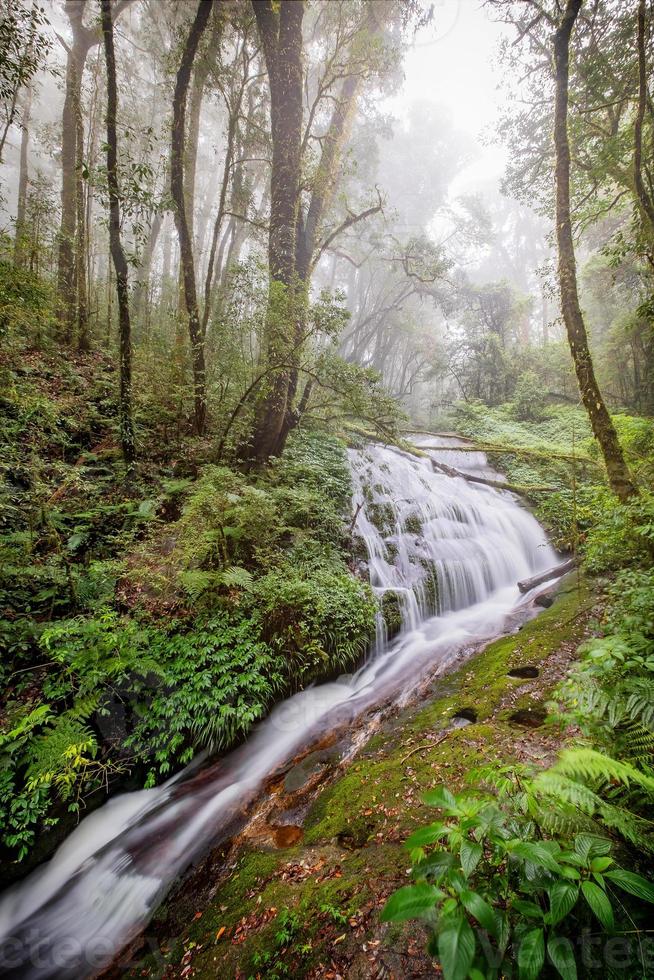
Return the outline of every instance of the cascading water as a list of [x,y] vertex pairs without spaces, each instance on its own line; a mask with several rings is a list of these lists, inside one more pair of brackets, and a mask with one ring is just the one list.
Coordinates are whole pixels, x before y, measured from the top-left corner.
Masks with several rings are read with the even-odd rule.
[[[116,797],[85,819],[49,861],[0,900],[0,973],[21,978],[82,978],[94,974],[143,928],[175,879],[207,848],[229,834],[234,822],[260,791],[264,779],[325,732],[346,727],[370,708],[390,696],[403,701],[425,675],[439,674],[467,649],[500,633],[520,605],[526,619],[530,613],[530,597],[520,597],[517,581],[557,562],[537,522],[507,493],[434,472],[430,459],[376,446],[350,454],[354,482],[357,532],[365,543],[371,585],[381,598],[394,594],[401,622],[398,635],[389,643],[380,617],[376,647],[360,671],[299,693],[278,706],[243,745],[210,767],[193,766],[161,787]],[[432,452],[432,458],[486,473],[486,457],[463,453],[461,462],[443,449]]]

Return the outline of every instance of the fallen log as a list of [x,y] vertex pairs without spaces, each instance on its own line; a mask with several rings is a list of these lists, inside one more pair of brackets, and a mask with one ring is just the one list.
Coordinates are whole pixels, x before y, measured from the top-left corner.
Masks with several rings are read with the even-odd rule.
[[565,562],[548,570],[530,578],[517,583],[520,592],[524,594],[541,584],[555,578],[561,577],[568,572],[574,569],[576,565],[576,559],[573,557]]
[[451,477],[462,478],[468,482],[482,484],[496,489],[505,490],[515,493],[522,494],[527,494],[533,492],[554,492],[556,488],[547,486],[531,485],[517,485],[511,484],[501,481],[466,473],[446,464],[440,463],[431,459],[432,466],[434,470],[442,472]]

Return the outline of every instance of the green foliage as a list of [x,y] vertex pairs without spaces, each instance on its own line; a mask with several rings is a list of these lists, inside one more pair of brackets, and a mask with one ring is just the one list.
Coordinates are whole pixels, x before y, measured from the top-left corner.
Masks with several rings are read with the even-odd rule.
[[415,883],[393,893],[382,913],[382,919],[400,921],[421,916],[434,926],[428,949],[438,958],[446,980],[503,976],[517,963],[519,977],[537,978],[549,962],[564,979],[577,976],[575,941],[584,926],[612,932],[617,917],[623,916],[623,899],[615,889],[654,904],[654,885],[639,875],[616,866],[610,840],[590,834],[578,834],[569,839],[544,838],[530,811],[529,791],[495,796],[467,792],[454,796],[445,786],[425,794],[425,802],[441,811],[438,820],[413,833],[406,842],[411,853]]
[[538,377],[534,371],[527,371],[520,375],[516,384],[512,400],[515,417],[520,421],[537,421],[543,418],[545,401],[544,402],[542,381]]
[[47,285],[28,271],[0,259],[0,338],[5,341],[29,338],[34,342],[41,342],[49,337],[54,321],[54,307],[52,294]]
[[265,639],[277,650],[286,652],[290,674],[300,684],[310,677],[323,676],[332,672],[351,668],[364,652],[374,632],[376,604],[369,587],[338,566],[324,567],[322,560],[314,567],[299,566],[294,562],[278,566],[253,584],[248,597],[261,617]]
[[150,773],[166,774],[174,764],[188,762],[198,748],[224,748],[246,735],[253,723],[264,715],[275,697],[284,686],[284,662],[261,638],[256,622],[230,617],[224,613],[215,615],[189,632],[149,630],[147,634],[150,654],[159,666],[160,682],[155,691],[143,692],[135,708],[138,719],[134,732],[127,741],[143,759],[155,764]]

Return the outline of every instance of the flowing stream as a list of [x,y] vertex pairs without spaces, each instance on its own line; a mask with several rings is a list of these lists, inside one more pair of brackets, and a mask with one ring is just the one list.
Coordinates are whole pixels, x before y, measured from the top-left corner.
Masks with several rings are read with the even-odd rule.
[[[364,665],[355,673],[303,691],[277,706],[243,745],[212,765],[192,766],[160,787],[119,795],[85,818],[50,860],[0,898],[0,974],[23,978],[82,978],[94,975],[144,927],[174,881],[211,846],[229,834],[229,828],[257,796],[266,778],[323,734],[352,725],[365,711],[389,698],[404,702],[425,676],[440,673],[477,644],[501,634],[520,605],[526,608],[533,597],[521,597],[516,582],[556,564],[557,558],[536,521],[510,493],[445,475],[432,469],[431,458],[470,473],[489,474],[484,454],[450,451],[458,443],[444,439],[423,458],[376,445],[351,453],[357,531],[368,555],[364,562],[374,590],[396,614],[397,634],[390,641],[384,620],[379,616],[376,641]],[[416,444],[434,446],[435,439],[415,439]]]

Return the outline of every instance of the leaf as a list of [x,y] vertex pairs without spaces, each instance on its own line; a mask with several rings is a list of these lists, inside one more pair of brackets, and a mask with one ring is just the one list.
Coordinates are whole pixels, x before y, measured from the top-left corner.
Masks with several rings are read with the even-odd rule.
[[614,920],[612,906],[604,891],[596,884],[590,881],[583,881],[581,885],[582,892],[588,904],[595,915],[605,929],[609,929],[613,928]]
[[548,894],[550,901],[550,910],[548,918],[549,922],[554,925],[566,917],[575,905],[578,898],[578,886],[564,882],[558,882],[548,889]]
[[654,903],[654,885],[649,881],[640,875],[621,869],[614,869],[614,870],[606,872],[605,877],[616,884],[625,891],[650,903]]
[[498,924],[493,910],[489,904],[478,893],[468,890],[463,890],[459,896],[460,900],[466,909],[479,923],[485,930],[495,937],[498,931]]
[[461,866],[466,877],[470,876],[481,859],[483,851],[481,844],[472,842],[465,839],[461,845],[460,856]]
[[86,532],[75,532],[68,538],[66,546],[68,551],[75,551],[85,540],[87,536]]
[[447,851],[435,853],[429,855],[414,866],[413,872],[416,877],[422,877],[433,876],[437,878],[454,865],[455,861],[454,855]]
[[546,848],[539,844],[531,842],[520,841],[510,844],[507,848],[511,854],[531,862],[536,865],[546,868],[556,874],[560,874],[560,866],[551,853]]
[[544,963],[545,957],[544,932],[542,928],[537,928],[531,930],[524,935],[520,943],[518,951],[518,959],[519,975],[522,980],[535,980],[539,975]]
[[588,834],[579,834],[575,840],[574,849],[585,861],[600,856],[608,854],[611,849],[611,843],[609,840]]
[[137,510],[138,516],[147,519],[152,519],[155,515],[158,503],[156,499],[147,499],[141,502]]
[[548,939],[547,950],[549,959],[560,975],[565,980],[576,980],[577,976],[577,971],[575,958],[573,948],[571,943],[567,938],[560,936],[552,936]]
[[423,883],[403,887],[390,896],[381,914],[382,921],[403,921],[423,915],[433,909],[442,892],[433,886]]
[[456,799],[447,787],[442,786],[423,794],[423,800],[427,805],[456,811],[458,809]]
[[512,900],[512,907],[514,908],[522,915],[529,918],[537,918],[539,919],[543,917],[543,911],[536,903],[518,898]]
[[447,829],[444,824],[439,822],[428,825],[419,829],[409,836],[406,842],[407,848],[412,849],[434,843],[442,837]]
[[613,859],[608,856],[600,856],[592,859],[590,866],[591,871],[594,873],[600,873],[605,872],[608,867],[613,863]]
[[440,929],[438,937],[438,953],[445,980],[466,980],[474,957],[476,942],[473,931],[467,920],[462,916],[448,918]]

